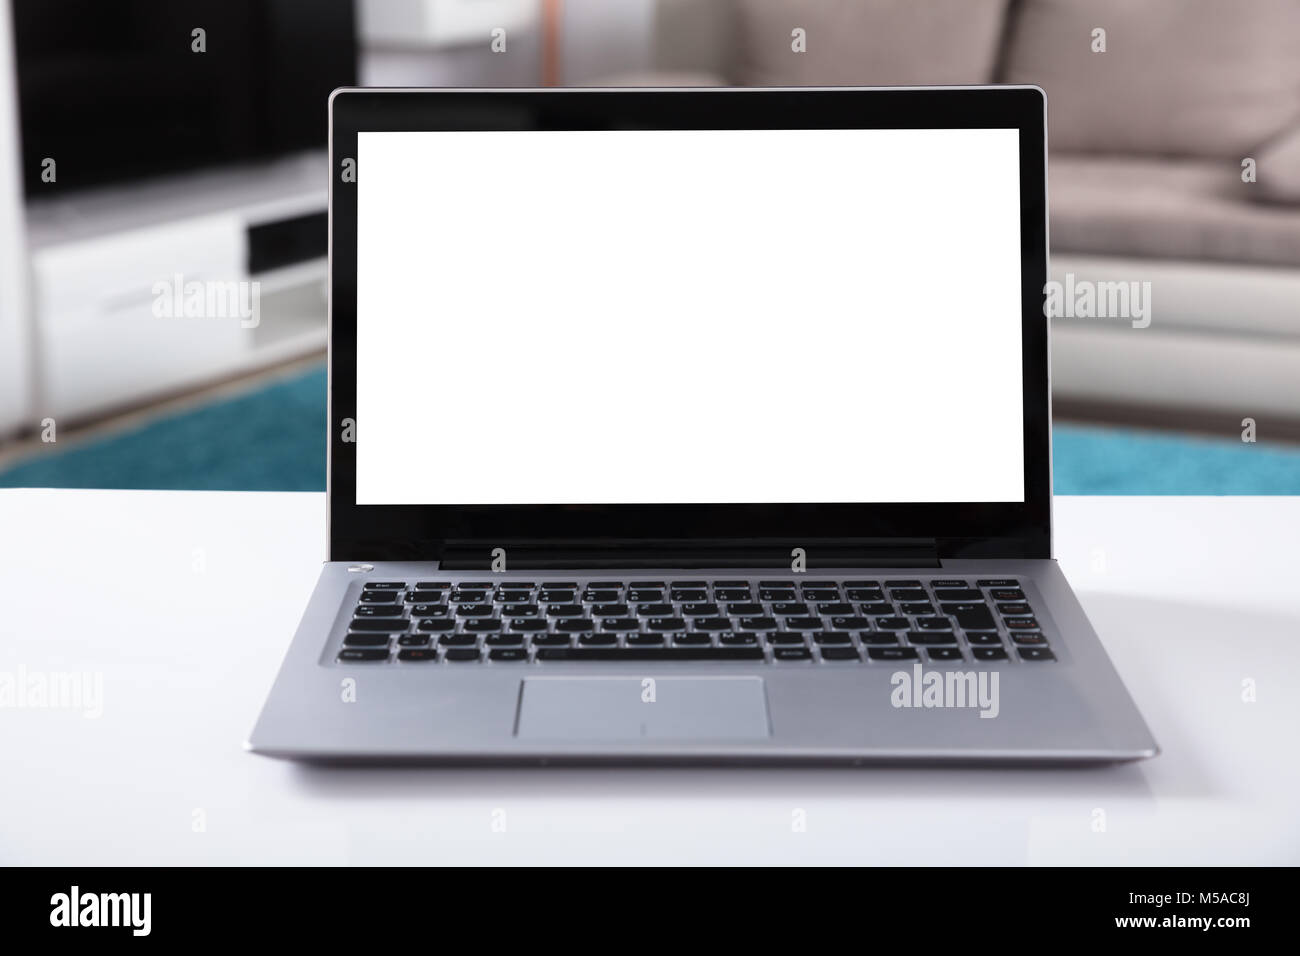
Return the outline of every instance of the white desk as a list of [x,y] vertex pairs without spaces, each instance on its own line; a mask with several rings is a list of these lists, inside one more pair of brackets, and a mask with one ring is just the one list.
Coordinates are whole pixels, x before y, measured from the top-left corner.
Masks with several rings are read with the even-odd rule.
[[[180,492],[1,491],[0,496],[0,673],[100,672],[103,676],[103,715],[95,720],[68,709],[0,708],[4,782],[0,787],[0,862],[81,865],[204,863],[1110,863],[1300,863],[1300,568],[1300,498],[1066,498],[1057,500],[1058,555],[1165,753],[1151,762],[1077,770],[315,769],[246,754],[242,747],[311,589],[325,548],[323,495]],[[1244,678],[1256,681],[1257,702],[1242,702]],[[791,826],[802,810],[806,831]]]

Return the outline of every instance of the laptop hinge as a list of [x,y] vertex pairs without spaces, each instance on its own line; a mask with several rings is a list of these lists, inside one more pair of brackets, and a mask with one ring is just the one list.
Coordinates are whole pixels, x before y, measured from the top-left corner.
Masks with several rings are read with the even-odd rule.
[[893,539],[812,541],[795,544],[789,540],[756,542],[642,541],[597,542],[568,541],[561,544],[527,541],[504,542],[446,541],[439,566],[444,570],[501,570],[681,568],[769,568],[812,569],[881,567],[904,568],[941,567],[935,539]]

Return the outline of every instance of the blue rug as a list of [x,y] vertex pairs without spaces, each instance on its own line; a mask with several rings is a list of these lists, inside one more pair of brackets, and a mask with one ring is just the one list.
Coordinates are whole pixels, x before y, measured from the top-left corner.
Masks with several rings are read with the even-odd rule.
[[[0,487],[46,487],[321,491],[326,483],[324,438],[326,375],[323,367],[249,393],[172,415],[126,431],[62,450],[55,446],[0,473]],[[1090,426],[1058,425],[1055,431],[1055,491],[1060,494],[1246,495],[1251,494],[1300,494],[1300,448]]]

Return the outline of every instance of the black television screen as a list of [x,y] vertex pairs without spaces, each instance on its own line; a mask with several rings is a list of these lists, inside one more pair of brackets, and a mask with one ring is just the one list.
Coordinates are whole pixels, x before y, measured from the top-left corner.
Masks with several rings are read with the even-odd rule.
[[[196,168],[253,160],[326,145],[328,96],[332,89],[357,83],[354,0],[13,0],[25,190],[30,197]],[[53,183],[41,178],[46,158],[55,160]],[[201,52],[194,30],[203,30]]]

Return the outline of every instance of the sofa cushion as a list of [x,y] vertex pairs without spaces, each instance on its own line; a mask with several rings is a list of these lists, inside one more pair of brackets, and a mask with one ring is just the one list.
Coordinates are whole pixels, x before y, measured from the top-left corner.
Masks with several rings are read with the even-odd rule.
[[[1035,83],[1047,90],[1051,145],[1055,150],[1230,157],[1240,159],[1300,117],[1300,0],[1023,0],[1013,25],[1002,78],[1011,83]],[[1093,28],[1106,30],[1106,53],[1091,50]]]
[[[995,69],[1007,0],[733,0],[737,49],[733,52],[736,81],[745,86],[804,86],[963,84],[991,82]],[[792,51],[792,31],[798,27],[806,32],[806,53]]]
[[1257,183],[1251,193],[1253,198],[1271,202],[1300,204],[1300,125],[1259,149],[1254,157],[1257,161]]
[[1300,267],[1300,207],[1246,202],[1245,198],[1258,184],[1241,183],[1240,168],[1230,162],[1192,159],[1171,160],[1137,157],[1111,157],[1055,154],[1049,167],[1050,234],[1053,251],[1193,260],[1213,260]]

